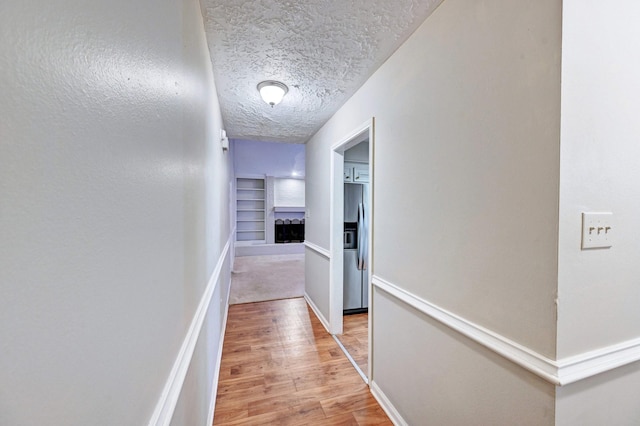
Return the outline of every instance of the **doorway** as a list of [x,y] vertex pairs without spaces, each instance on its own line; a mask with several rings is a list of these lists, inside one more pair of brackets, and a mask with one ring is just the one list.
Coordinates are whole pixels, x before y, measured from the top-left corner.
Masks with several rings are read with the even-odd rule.
[[371,377],[372,365],[371,360],[373,303],[371,296],[372,256],[373,183],[374,120],[373,118],[360,126],[332,147],[331,218],[331,244],[330,324],[331,332],[356,369],[367,383]]

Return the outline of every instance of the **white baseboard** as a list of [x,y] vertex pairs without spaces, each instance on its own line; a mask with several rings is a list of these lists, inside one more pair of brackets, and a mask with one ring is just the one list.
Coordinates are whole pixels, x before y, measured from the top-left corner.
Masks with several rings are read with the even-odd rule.
[[225,311],[221,331],[219,345],[216,360],[215,370],[212,388],[212,395],[208,415],[208,419],[206,425],[208,426],[213,424],[216,400],[217,398],[217,392],[220,374],[220,369],[227,323],[229,308],[230,290],[231,278],[229,279],[227,295],[225,306]]
[[312,309],[317,317],[320,321],[328,333],[331,334],[328,321],[326,319],[318,308],[305,291],[304,298],[307,303]]
[[371,381],[369,384],[371,393],[378,402],[387,415],[395,426],[408,426],[408,423],[404,420],[400,414],[382,391],[377,385],[375,381]]
[[221,253],[216,266],[211,276],[186,334],[171,371],[167,380],[155,409],[148,424],[150,426],[169,426],[183,387],[187,372],[192,360],[193,354],[198,340],[214,293],[226,258],[228,254],[230,245],[232,244],[230,237]]

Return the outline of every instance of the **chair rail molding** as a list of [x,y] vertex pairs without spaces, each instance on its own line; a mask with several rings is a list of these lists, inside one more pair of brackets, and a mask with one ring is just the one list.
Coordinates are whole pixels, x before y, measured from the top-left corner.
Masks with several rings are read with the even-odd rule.
[[228,291],[225,303],[225,310],[222,323],[221,334],[219,338],[219,343],[215,367],[215,369],[212,387],[212,394],[208,414],[207,425],[212,425],[214,420],[215,407],[216,403],[222,356],[228,316],[229,310],[230,291]]
[[304,243],[305,247],[306,247],[314,251],[328,259],[331,259],[331,255],[330,251],[323,248],[315,244],[305,240]]
[[229,248],[233,244],[234,235],[232,231],[221,253],[194,315],[177,356],[154,411],[147,426],[169,426],[179,399],[189,367],[191,363],[196,345],[199,337],[218,282],[220,277],[225,260],[229,254]]
[[499,334],[452,313],[413,294],[390,282],[374,274],[372,281],[373,286],[427,315],[437,321],[460,333],[551,383],[557,386],[567,385],[636,361],[640,361],[640,338],[634,339],[596,350],[557,360],[552,360]]

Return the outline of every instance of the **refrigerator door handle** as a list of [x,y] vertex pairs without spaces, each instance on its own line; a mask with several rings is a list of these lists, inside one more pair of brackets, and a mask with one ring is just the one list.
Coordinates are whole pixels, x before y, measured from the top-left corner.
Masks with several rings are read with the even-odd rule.
[[366,270],[366,247],[367,243],[366,226],[364,212],[364,204],[360,203],[358,206],[358,216],[357,227],[358,231],[357,260],[357,264],[358,270]]

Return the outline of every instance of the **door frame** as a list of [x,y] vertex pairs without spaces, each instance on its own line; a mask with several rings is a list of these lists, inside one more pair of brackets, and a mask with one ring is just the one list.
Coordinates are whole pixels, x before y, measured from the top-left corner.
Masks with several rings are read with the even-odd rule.
[[368,354],[369,358],[367,376],[370,382],[372,378],[372,322],[374,305],[372,297],[373,255],[373,230],[374,200],[373,196],[374,178],[374,152],[375,140],[374,135],[375,118],[373,117],[356,128],[331,147],[330,223],[330,290],[329,323],[330,333],[336,335],[343,333],[343,233],[344,211],[344,151],[369,138],[369,172],[368,197],[369,201],[368,256],[367,262],[368,284],[368,311]]

